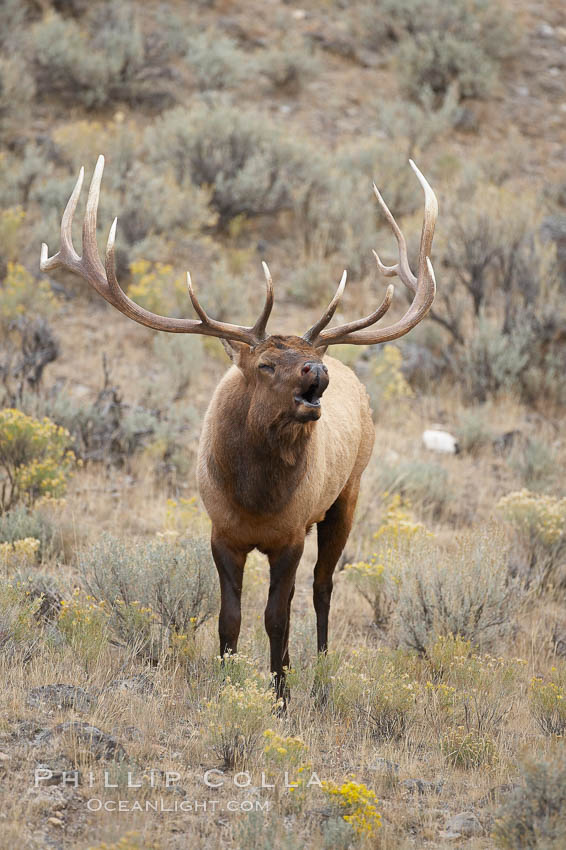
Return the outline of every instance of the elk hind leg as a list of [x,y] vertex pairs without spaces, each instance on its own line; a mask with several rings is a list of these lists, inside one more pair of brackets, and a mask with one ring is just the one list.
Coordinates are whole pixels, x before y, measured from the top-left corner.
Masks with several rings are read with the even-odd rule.
[[350,533],[359,490],[359,480],[354,483],[350,481],[327,512],[325,518],[317,524],[318,556],[314,570],[313,599],[317,622],[317,648],[319,653],[326,652],[328,645],[328,622],[333,583],[333,573]]

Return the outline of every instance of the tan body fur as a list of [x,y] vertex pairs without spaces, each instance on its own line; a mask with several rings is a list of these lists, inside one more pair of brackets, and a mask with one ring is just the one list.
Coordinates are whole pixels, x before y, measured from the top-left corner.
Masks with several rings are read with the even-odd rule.
[[[304,470],[286,504],[266,513],[247,510],[235,497],[233,487],[226,488],[226,480],[218,481],[211,472],[210,462],[220,455],[229,474],[231,469],[236,476],[237,464],[231,454],[241,454],[246,433],[240,433],[241,439],[233,442],[235,398],[245,393],[245,379],[236,365],[228,371],[216,389],[205,416],[199,450],[198,475],[200,493],[215,529],[243,549],[257,548],[264,553],[303,539],[310,526],[321,521],[349,482],[358,482],[370,458],[374,440],[374,431],[366,390],[351,370],[341,362],[326,355],[323,360],[329,371],[330,382],[325,394],[319,421],[297,427],[309,432],[305,445],[299,436],[297,456],[287,465],[291,474],[296,462],[304,461]],[[273,469],[263,468],[262,473],[268,481]],[[250,468],[241,470],[241,474],[250,477]]]

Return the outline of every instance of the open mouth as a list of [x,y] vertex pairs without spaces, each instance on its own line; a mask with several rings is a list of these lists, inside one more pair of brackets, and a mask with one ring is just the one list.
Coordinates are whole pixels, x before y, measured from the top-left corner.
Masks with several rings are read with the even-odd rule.
[[301,404],[307,407],[314,408],[320,407],[320,399],[318,395],[318,387],[314,385],[302,394],[295,395],[294,399],[297,404]]

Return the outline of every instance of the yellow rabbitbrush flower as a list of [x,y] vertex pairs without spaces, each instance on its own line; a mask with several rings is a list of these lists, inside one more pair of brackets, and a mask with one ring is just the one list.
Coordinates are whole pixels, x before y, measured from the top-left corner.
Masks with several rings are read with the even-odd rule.
[[562,544],[566,545],[566,498],[559,499],[553,496],[533,493],[526,489],[510,493],[498,501],[496,508],[501,512],[505,518],[521,531],[527,534],[536,536],[544,545],[552,547]]
[[272,688],[266,688],[253,679],[246,679],[241,684],[233,683],[228,675],[217,699],[207,703],[204,714],[205,726],[210,742],[218,755],[222,757],[226,765],[232,766],[245,764],[257,747],[261,736],[275,708],[281,704]]
[[159,845],[151,841],[149,844],[137,831],[129,831],[122,836],[119,840],[110,844],[103,842],[99,844],[89,846],[88,850],[159,850]]
[[36,538],[28,537],[11,542],[7,542],[0,544],[0,567],[7,569],[19,568],[30,566],[36,563],[40,546],[40,541]]
[[419,693],[418,683],[407,673],[400,671],[386,653],[373,649],[369,652],[365,649],[358,652],[349,660],[341,664],[339,675],[331,677],[333,702],[337,711],[346,721],[362,719],[375,738],[390,739],[402,737],[413,718]]
[[77,588],[70,599],[61,601],[58,619],[58,628],[68,644],[82,657],[93,662],[99,655],[106,643],[108,635],[108,628],[109,612],[106,608],[104,601],[99,602],[93,597],[82,592]]
[[48,419],[36,420],[16,409],[6,408],[0,411],[0,514],[20,501],[31,507],[39,498],[46,496],[58,497],[64,494],[68,477],[76,463],[75,454],[69,449],[70,437],[69,432]]
[[[529,695],[529,700],[531,712],[542,731],[547,734],[562,737],[566,732],[566,691],[563,683],[550,680],[546,682],[541,677],[536,677],[531,680]],[[556,674],[555,667],[552,672]]]
[[0,327],[8,334],[9,325],[15,320],[30,313],[42,315],[48,319],[53,313],[56,306],[56,300],[47,281],[43,280],[38,282],[20,263],[8,262],[6,276],[0,284]]
[[331,782],[323,781],[322,786],[323,790],[328,796],[331,802],[335,805],[345,822],[349,823],[357,837],[372,836],[381,825],[381,815],[377,810],[376,805],[378,801],[375,793],[364,785],[351,780],[338,786]]
[[386,344],[380,353],[373,371],[373,375],[379,387],[382,401],[402,400],[411,398],[414,394],[402,372],[402,353],[396,345]]
[[408,502],[404,501],[398,493],[391,497],[387,506],[384,521],[373,536],[376,543],[376,550],[368,559],[344,566],[346,577],[372,606],[374,614],[374,623],[379,627],[385,627],[391,615],[400,581],[400,568],[403,560],[409,549],[415,542],[432,535],[423,524],[413,519]]
[[165,532],[158,532],[157,536],[172,543],[179,537],[187,533],[192,534],[203,532],[208,533],[210,523],[208,517],[198,504],[196,497],[175,499],[169,498],[166,503]]
[[308,747],[304,741],[298,737],[287,737],[281,736],[271,729],[264,731],[264,736],[267,742],[263,752],[267,759],[277,765],[281,766],[285,766],[289,765],[296,766],[301,764],[308,753]]
[[172,265],[157,262],[153,263],[142,259],[131,263],[130,270],[133,280],[128,289],[128,293],[131,298],[143,307],[153,312],[170,315],[185,306],[186,298],[186,285],[184,276],[175,276]]
[[[19,255],[24,243],[23,227],[26,216],[26,214],[22,207],[17,206],[2,210],[0,213],[0,244],[2,247],[4,261],[7,262],[13,261]],[[2,154],[0,154],[0,167],[2,164]]]
[[390,499],[387,507],[384,520],[380,527],[373,535],[374,539],[382,544],[391,544],[405,541],[409,541],[418,536],[433,537],[432,532],[428,531],[423,523],[414,520],[410,510],[410,503],[402,498],[400,494],[394,494]]
[[468,769],[494,766],[498,761],[498,755],[495,743],[490,736],[476,730],[469,731],[463,724],[454,729],[450,729],[441,739],[440,744],[441,752],[450,766]]
[[344,569],[346,578],[370,604],[373,610],[373,623],[380,628],[385,627],[390,617],[394,603],[396,584],[400,580],[394,569],[386,569],[385,564],[377,562],[377,556],[375,552],[368,561],[361,561],[345,565]]

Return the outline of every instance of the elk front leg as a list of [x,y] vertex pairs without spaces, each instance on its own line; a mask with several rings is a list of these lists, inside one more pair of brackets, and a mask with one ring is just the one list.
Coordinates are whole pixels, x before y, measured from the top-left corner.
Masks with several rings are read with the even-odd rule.
[[304,542],[302,542],[268,554],[270,565],[270,583],[268,600],[265,612],[265,625],[270,641],[271,671],[274,678],[274,685],[277,696],[286,700],[284,667],[289,664],[288,645],[291,601],[294,590],[296,572],[303,550]]
[[221,604],[219,622],[220,656],[224,656],[226,652],[236,653],[241,621],[241,598],[244,566],[248,552],[235,550],[224,540],[216,536],[213,531],[211,542],[211,547],[220,582]]
[[295,586],[294,583],[290,593],[287,611],[287,626],[284,638],[284,644],[282,664],[283,664],[283,668],[290,668],[289,649],[289,641],[290,621],[291,605],[292,601],[295,591]]
[[317,621],[317,648],[319,653],[326,652],[328,645],[328,622],[333,582],[333,574],[350,532],[359,490],[359,481],[354,485],[347,485],[327,512],[324,520],[317,525],[318,555],[314,571],[313,598]]

